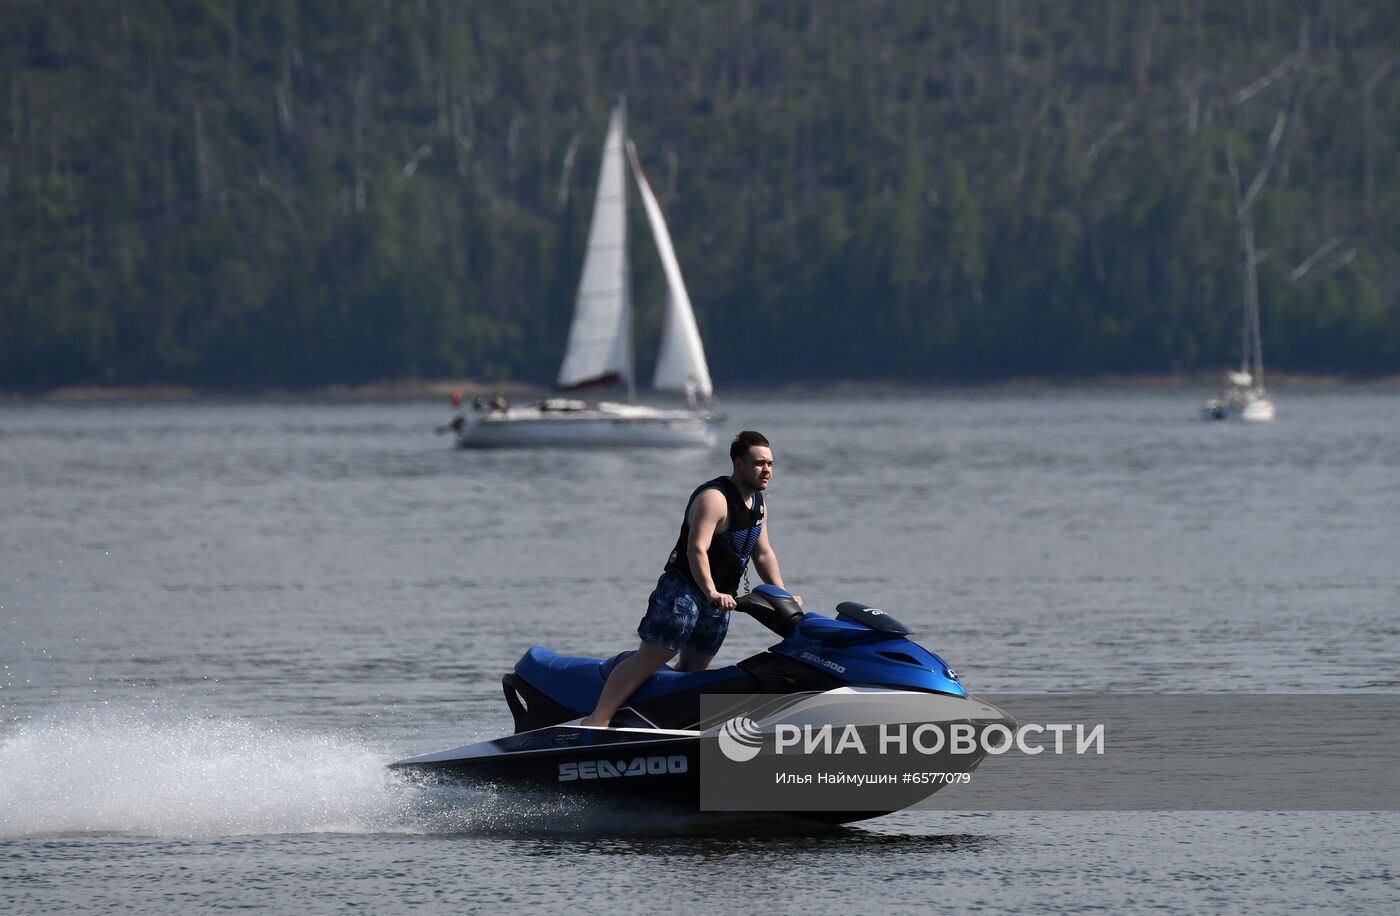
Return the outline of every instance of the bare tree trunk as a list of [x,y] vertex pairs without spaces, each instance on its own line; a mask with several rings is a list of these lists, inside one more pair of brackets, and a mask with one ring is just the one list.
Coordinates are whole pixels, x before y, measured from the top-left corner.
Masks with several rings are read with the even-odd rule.
[[293,51],[289,38],[282,49],[281,60],[280,77],[275,91],[275,97],[279,123],[285,135],[290,139],[294,126],[294,117],[292,96],[291,75],[293,60]]
[[1133,75],[1138,102],[1145,102],[1150,86],[1150,76],[1155,34],[1158,23],[1158,15],[1156,6],[1148,5],[1142,13],[1145,20],[1140,33],[1137,51],[1134,57]]
[[226,16],[228,24],[228,66],[230,83],[233,89],[237,89],[239,81],[238,56],[239,50],[239,36],[237,18],[236,0],[227,0],[226,7]]
[[175,182],[174,171],[169,148],[171,140],[162,134],[159,138],[161,146],[164,210],[167,231],[176,228],[178,215],[176,203],[177,192]]
[[22,117],[19,84],[19,80],[11,80],[10,85],[10,117],[12,140],[14,147],[18,150],[20,138],[20,128]]
[[571,177],[576,156],[580,141],[580,135],[574,133],[566,150],[562,164],[557,197],[557,208],[562,213],[569,199]]
[[1376,68],[1365,82],[1363,90],[1364,169],[1363,176],[1363,211],[1368,221],[1375,217],[1376,123],[1374,100],[1375,90],[1380,82],[1393,68],[1396,62],[1396,58],[1389,58]]
[[194,137],[197,171],[197,184],[201,209],[205,207],[212,192],[211,171],[207,146],[204,136],[202,109],[197,102],[194,107]]
[[1121,55],[1120,42],[1120,10],[1116,0],[1110,0],[1104,13],[1104,28],[1103,65],[1106,72],[1115,72]]
[[356,212],[363,212],[367,204],[367,183],[368,175],[364,165],[364,137],[366,114],[371,92],[371,78],[366,71],[355,80],[351,90],[352,114],[352,155],[354,175],[353,207]]
[[507,185],[512,196],[517,196],[517,154],[519,137],[523,125],[521,116],[515,112],[511,117],[507,130],[505,142],[507,157]]

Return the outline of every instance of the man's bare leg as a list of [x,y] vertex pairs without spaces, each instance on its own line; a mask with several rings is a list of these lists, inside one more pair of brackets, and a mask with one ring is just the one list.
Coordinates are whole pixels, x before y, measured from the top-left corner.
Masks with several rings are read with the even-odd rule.
[[581,724],[585,726],[607,727],[624,702],[663,665],[677,653],[668,648],[642,641],[636,653],[616,665],[605,684],[593,713],[583,719]]

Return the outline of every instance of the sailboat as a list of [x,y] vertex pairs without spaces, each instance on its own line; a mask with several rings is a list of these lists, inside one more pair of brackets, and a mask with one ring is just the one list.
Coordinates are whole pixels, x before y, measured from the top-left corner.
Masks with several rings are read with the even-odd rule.
[[1201,418],[1211,420],[1238,420],[1246,422],[1269,422],[1275,418],[1276,406],[1264,387],[1257,272],[1257,264],[1250,207],[1263,184],[1274,160],[1273,155],[1283,131],[1282,115],[1271,136],[1269,156],[1247,191],[1242,190],[1233,154],[1226,144],[1231,177],[1236,189],[1236,209],[1240,219],[1242,245],[1245,261],[1244,306],[1242,312],[1242,340],[1243,350],[1240,368],[1227,373],[1227,386],[1218,397],[1208,400],[1200,409]]
[[1207,400],[1201,409],[1201,419],[1216,420],[1239,420],[1245,422],[1270,422],[1276,417],[1276,406],[1261,384],[1256,384],[1256,376],[1246,371],[1240,370],[1227,373],[1227,386],[1218,397]]
[[[460,447],[653,445],[658,446],[709,446],[715,442],[714,415],[696,406],[713,398],[713,386],[696,321],[663,214],[643,171],[634,146],[627,137],[625,100],[619,99],[610,116],[572,325],[555,387],[566,390],[625,383],[628,402],[588,402],[565,397],[547,398],[529,406],[513,407],[498,399],[493,406],[481,405],[454,423]],[[627,174],[630,165],[666,277],[668,300],[652,390],[685,394],[687,408],[666,409],[636,404],[627,220]]]
[[1202,419],[1215,420],[1238,420],[1246,422],[1269,422],[1275,418],[1276,406],[1264,387],[1257,287],[1252,278],[1246,282],[1245,306],[1243,312],[1243,351],[1240,369],[1228,372],[1226,377],[1227,385],[1219,396],[1206,401],[1200,411]]

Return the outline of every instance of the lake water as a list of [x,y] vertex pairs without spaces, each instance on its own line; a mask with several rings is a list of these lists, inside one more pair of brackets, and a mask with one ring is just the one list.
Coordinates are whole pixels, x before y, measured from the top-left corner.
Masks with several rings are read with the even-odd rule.
[[[1330,812],[905,812],[833,831],[718,831],[701,823],[602,817],[503,797],[428,798],[389,779],[384,762],[511,731],[498,680],[531,643],[600,656],[626,648],[694,485],[729,469],[725,450],[456,452],[431,432],[449,413],[433,403],[216,403],[0,405],[0,910],[19,913],[260,908],[298,913],[523,907],[544,909],[924,912],[937,909],[1154,911],[1396,909],[1400,814]],[[1054,692],[1396,693],[1400,688],[1400,474],[1400,392],[1387,388],[1282,388],[1278,422],[1262,427],[1202,423],[1193,417],[1201,391],[1068,388],[729,398],[726,430],[762,429],[777,453],[770,531],[789,585],[818,610],[856,599],[891,610],[955,666],[978,694]],[[734,661],[773,642],[753,621],[736,620],[720,661]]]

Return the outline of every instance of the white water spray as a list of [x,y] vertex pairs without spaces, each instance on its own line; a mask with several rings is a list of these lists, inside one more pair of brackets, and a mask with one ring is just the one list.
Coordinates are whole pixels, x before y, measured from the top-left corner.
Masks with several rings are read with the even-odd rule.
[[[10,727],[0,727],[0,838],[92,834],[191,838],[306,833],[520,834],[641,829],[650,823],[644,814],[587,805],[575,797],[458,785],[415,786],[385,767],[394,754],[369,742],[243,719],[197,717],[163,708],[104,708],[77,710]],[[660,822],[670,831],[674,817]]]
[[210,836],[243,834],[383,831],[401,829],[407,790],[384,767],[385,755],[364,743],[245,720],[205,719],[162,712],[91,710],[24,724],[0,734],[0,837],[91,832],[165,836]]

